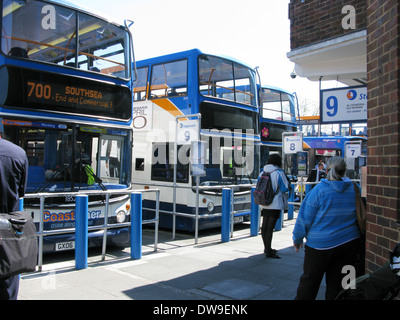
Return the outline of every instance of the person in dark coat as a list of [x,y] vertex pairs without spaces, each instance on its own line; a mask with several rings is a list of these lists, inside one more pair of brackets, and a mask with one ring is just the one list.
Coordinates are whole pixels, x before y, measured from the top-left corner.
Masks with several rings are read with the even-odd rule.
[[[320,182],[321,180],[326,178],[326,175],[325,166],[323,162],[319,162],[316,168],[311,170],[311,172],[307,179],[307,182]],[[313,187],[312,188],[316,185],[315,184],[311,186]]]
[[[19,207],[19,198],[23,197],[25,194],[27,183],[28,161],[26,153],[22,148],[4,139],[4,134],[3,121],[0,117],[0,207],[1,213],[6,213],[18,211]],[[19,275],[4,278],[0,278],[0,300],[17,300],[19,285]]]

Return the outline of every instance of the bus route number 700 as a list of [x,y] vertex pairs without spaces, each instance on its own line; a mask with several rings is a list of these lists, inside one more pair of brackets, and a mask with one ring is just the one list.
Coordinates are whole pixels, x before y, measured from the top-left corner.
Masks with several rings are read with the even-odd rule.
[[28,86],[29,86],[28,97],[32,97],[34,95],[35,98],[40,99],[45,98],[43,99],[49,100],[51,97],[51,86],[49,85],[44,85],[40,83],[31,82],[27,82]]

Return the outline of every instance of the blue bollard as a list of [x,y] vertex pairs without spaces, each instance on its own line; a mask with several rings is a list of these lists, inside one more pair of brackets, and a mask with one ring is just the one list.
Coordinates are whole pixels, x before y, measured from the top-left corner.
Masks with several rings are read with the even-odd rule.
[[230,240],[230,231],[231,209],[231,200],[232,190],[225,187],[222,191],[222,206],[221,227],[221,241],[224,242],[229,242]]
[[135,260],[141,259],[142,255],[142,194],[134,191],[131,195],[131,240],[131,258]]
[[82,269],[86,269],[88,265],[87,261],[88,261],[88,195],[76,195],[75,218],[75,266],[78,270]]
[[251,208],[250,227],[250,234],[252,237],[257,236],[258,236],[259,228],[259,207],[254,201],[254,197],[253,192],[254,192],[256,188],[255,187],[251,189]]
[[21,198],[19,200],[19,211],[23,211],[24,209],[24,200],[25,199]]
[[[289,204],[288,209],[288,220],[293,220],[294,216],[294,206],[293,204]],[[294,202],[295,188],[295,186],[291,184],[291,187],[290,196],[288,200],[288,202]]]
[[280,215],[277,221],[274,229],[276,230],[274,231],[281,231],[283,224],[283,215],[284,211],[282,210],[281,209]]

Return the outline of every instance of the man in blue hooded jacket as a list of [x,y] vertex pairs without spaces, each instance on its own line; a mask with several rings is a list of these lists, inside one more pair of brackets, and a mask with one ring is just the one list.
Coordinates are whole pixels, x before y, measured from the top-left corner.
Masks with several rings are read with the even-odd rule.
[[304,265],[304,271],[298,287],[296,299],[301,300],[315,299],[323,276],[326,274],[326,300],[334,299],[342,289],[342,268],[346,265],[354,265],[356,253],[358,249],[360,233],[357,223],[355,203],[355,193],[352,182],[344,177],[346,170],[346,163],[342,157],[332,157],[327,165],[327,179],[323,179],[305,198],[300,209],[293,232],[293,241],[297,252],[303,245],[303,239],[306,238]]

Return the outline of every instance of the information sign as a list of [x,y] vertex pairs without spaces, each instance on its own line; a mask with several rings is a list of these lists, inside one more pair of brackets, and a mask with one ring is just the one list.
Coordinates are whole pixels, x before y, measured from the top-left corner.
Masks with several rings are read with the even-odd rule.
[[346,158],[357,158],[361,156],[361,144],[359,143],[355,144],[346,144],[345,155],[346,153]]
[[303,138],[302,134],[296,133],[287,133],[287,132],[283,134],[283,138],[284,152],[286,154],[295,154],[299,152],[303,151]]
[[363,122],[367,121],[367,103],[368,99],[367,94],[367,86],[360,86],[358,87],[350,87],[334,89],[321,90],[320,97],[320,117],[321,123],[358,122]]
[[192,141],[196,141],[198,140],[199,130],[199,121],[197,120],[185,120],[183,121],[179,121],[178,125],[177,126],[178,129],[177,134],[177,143],[180,144],[191,144]]

